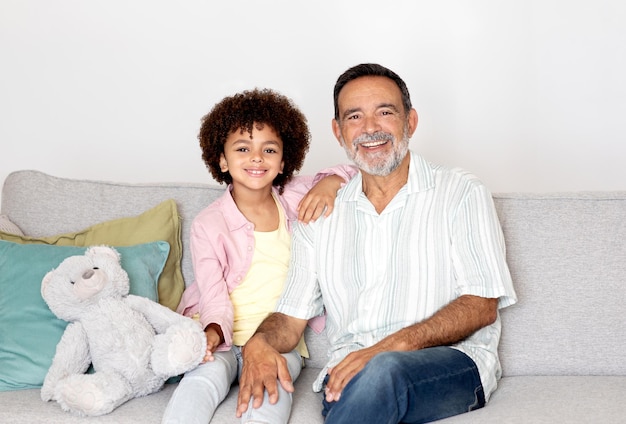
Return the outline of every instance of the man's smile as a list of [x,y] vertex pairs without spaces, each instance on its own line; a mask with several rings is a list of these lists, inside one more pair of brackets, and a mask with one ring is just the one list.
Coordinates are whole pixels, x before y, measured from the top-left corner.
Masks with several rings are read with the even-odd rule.
[[378,147],[387,143],[388,143],[389,140],[382,140],[378,141],[364,142],[357,145],[360,146],[367,148],[373,148]]

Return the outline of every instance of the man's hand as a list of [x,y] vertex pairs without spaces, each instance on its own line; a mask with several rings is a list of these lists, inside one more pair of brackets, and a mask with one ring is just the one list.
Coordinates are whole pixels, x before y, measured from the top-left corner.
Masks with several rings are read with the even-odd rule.
[[377,345],[350,353],[340,363],[328,370],[329,379],[326,385],[325,392],[325,397],[327,402],[339,401],[342,391],[351,379],[364,368],[367,363],[377,354],[383,351]]
[[376,354],[387,351],[404,351],[422,349],[428,347],[454,344],[464,339],[479,329],[494,322],[497,316],[497,309],[498,299],[485,298],[468,295],[463,295],[442,308],[432,316],[424,321],[417,323],[393,333],[372,346],[349,354],[338,364],[328,371],[329,377],[325,391],[327,401],[338,401],[344,388],[348,383]]
[[334,208],[334,204],[337,193],[344,181],[343,178],[336,175],[329,175],[321,180],[303,197],[298,206],[298,219],[305,224],[315,220],[320,217],[325,210],[324,216],[328,217]]
[[282,387],[288,392],[294,392],[293,383],[284,357],[264,340],[262,336],[257,335],[251,338],[242,349],[244,361],[239,382],[239,391],[236,415],[239,419],[246,412],[251,398],[253,398],[253,408],[259,408],[262,404],[265,390],[267,390],[271,404],[275,404],[278,400],[278,393],[277,380],[279,380]]

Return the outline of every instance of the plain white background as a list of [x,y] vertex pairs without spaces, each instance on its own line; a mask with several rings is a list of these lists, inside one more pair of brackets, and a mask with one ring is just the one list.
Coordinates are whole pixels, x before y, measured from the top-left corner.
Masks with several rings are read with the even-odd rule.
[[348,67],[363,62],[378,62],[394,70],[407,81],[420,122],[410,146],[433,162],[462,167],[476,173],[493,192],[612,190],[626,190],[626,76],[626,3],[621,0],[488,0],[302,1],[117,0],[0,0],[0,181],[12,170],[37,169],[57,176],[131,182],[212,182],[201,160],[197,137],[200,119],[222,97],[253,87],[271,87],[294,99],[308,118],[314,140],[302,173],[347,161],[331,132],[332,88],[337,77]]

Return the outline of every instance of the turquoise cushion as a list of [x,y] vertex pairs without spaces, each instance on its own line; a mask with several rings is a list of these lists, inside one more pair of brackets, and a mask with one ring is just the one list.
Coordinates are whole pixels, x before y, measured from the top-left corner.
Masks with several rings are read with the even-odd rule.
[[[51,364],[58,343],[68,322],[60,320],[51,312],[41,296],[41,281],[46,273],[56,267],[67,257],[84,254],[86,247],[61,246],[37,244],[21,244],[0,240],[0,391],[41,387],[47,371]],[[170,248],[165,240],[132,246],[115,247],[121,256],[121,264],[128,274],[130,281],[130,293],[146,297],[154,301],[158,301],[157,283],[168,256]]]

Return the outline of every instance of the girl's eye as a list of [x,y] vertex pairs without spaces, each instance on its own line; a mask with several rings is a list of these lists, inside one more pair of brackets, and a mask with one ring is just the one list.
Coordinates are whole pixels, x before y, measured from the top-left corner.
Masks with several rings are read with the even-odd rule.
[[242,147],[237,149],[236,150],[236,151],[241,152],[246,152],[248,149],[244,147]]
[[268,153],[276,153],[276,150],[272,149],[266,149],[265,152]]

